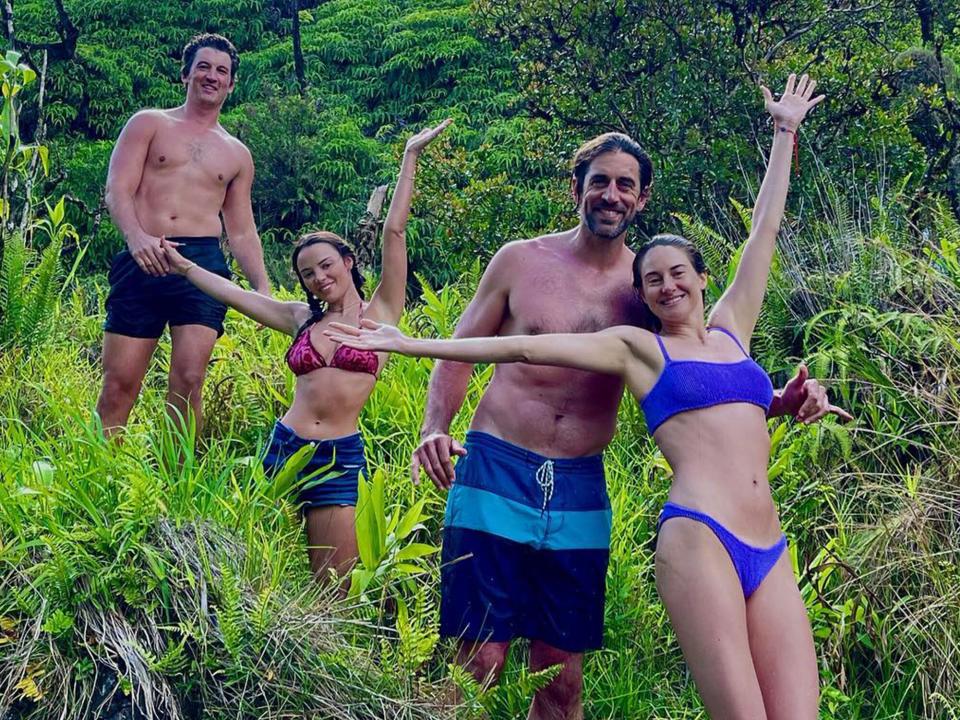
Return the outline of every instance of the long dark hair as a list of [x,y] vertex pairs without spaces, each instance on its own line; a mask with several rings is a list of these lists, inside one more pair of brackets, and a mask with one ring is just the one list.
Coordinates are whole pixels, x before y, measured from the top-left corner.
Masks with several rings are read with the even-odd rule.
[[[633,286],[642,299],[642,263],[645,256],[653,247],[664,246],[677,248],[685,252],[693,268],[697,274],[706,274],[708,270],[701,252],[691,241],[679,235],[665,233],[654,236],[637,250],[633,263]],[[643,301],[644,326],[653,328],[653,332],[659,332],[662,328],[661,322]],[[703,295],[705,301],[705,291]]]
[[358,268],[355,254],[351,246],[336,234],[328,231],[316,231],[304,235],[299,238],[292,255],[292,265],[293,271],[306,295],[306,299],[311,311],[311,316],[298,332],[322,319],[326,311],[326,305],[309,291],[299,271],[298,262],[299,255],[305,248],[322,243],[328,244],[336,250],[343,259],[351,259],[353,263],[351,269],[351,277],[361,299],[365,299],[363,289],[364,279]]

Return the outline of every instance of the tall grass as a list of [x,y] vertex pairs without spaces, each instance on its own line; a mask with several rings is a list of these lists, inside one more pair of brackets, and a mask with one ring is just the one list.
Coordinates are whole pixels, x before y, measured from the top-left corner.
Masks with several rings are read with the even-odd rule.
[[[0,358],[0,713],[24,717],[81,717],[131,703],[151,717],[356,717],[523,716],[532,691],[550,677],[528,675],[518,646],[498,690],[482,692],[450,667],[450,645],[437,639],[438,558],[419,556],[417,572],[390,565],[358,596],[343,603],[311,584],[296,510],[275,497],[256,460],[272,421],[292,398],[292,380],[281,362],[287,340],[231,313],[208,376],[203,437],[184,436],[166,422],[162,404],[169,348],[162,343],[124,445],[106,445],[91,414],[99,382],[99,290],[90,284],[65,298],[48,341],[29,355],[10,351]],[[827,420],[813,428],[775,420],[770,476],[816,639],[821,673],[823,718],[955,718],[960,711],[960,449],[957,394],[960,231],[935,203],[918,214],[896,195],[862,202],[825,190],[787,230],[757,343],[763,362],[782,379],[804,358],[858,420],[849,428]],[[628,398],[621,408],[619,432],[606,457],[614,520],[604,648],[586,659],[586,716],[592,718],[694,718],[705,716],[654,588],[651,545],[656,516],[670,483],[670,470],[647,435],[637,404]],[[372,467],[382,473],[384,523],[422,502],[422,528],[411,536],[423,545],[438,544],[444,498],[429,484],[415,489],[408,479],[408,456],[416,443],[431,362],[393,357],[362,417]],[[475,267],[458,286],[427,290],[404,322],[419,333],[448,335],[477,279]],[[735,240],[701,228],[720,288]],[[454,431],[461,434],[491,369],[479,368]],[[463,687],[464,704],[456,712],[442,707],[455,681]]]

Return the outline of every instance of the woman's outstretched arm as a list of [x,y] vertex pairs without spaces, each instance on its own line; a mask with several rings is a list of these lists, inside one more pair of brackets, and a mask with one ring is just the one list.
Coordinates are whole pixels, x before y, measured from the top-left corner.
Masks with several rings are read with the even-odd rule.
[[405,231],[409,216],[418,159],[423,149],[445,129],[453,120],[447,119],[435,127],[426,129],[410,138],[406,144],[399,175],[383,230],[382,269],[380,282],[372,297],[367,310],[368,315],[394,323],[399,320],[404,308],[407,277],[407,252]]
[[792,73],[779,100],[775,100],[767,88],[762,86],[766,107],[774,122],[774,136],[766,171],[754,208],[751,231],[744,248],[734,280],[721,297],[710,316],[709,324],[724,327],[735,333],[745,345],[749,344],[762,305],[776,242],[786,203],[793,146],[799,126],[808,112],[824,99],[824,95],[812,97],[816,82],[803,75],[798,81]]
[[161,237],[161,246],[172,272],[182,275],[201,291],[266,326],[294,336],[298,328],[310,313],[305,302],[283,302],[257,292],[245,290],[236,284],[225,278],[209,271],[182,256],[176,249],[174,244]]
[[632,353],[631,343],[642,330],[629,326],[620,326],[593,333],[578,333],[465,338],[455,339],[426,339],[410,338],[395,327],[364,319],[359,328],[332,322],[325,334],[336,342],[360,349],[394,352],[413,357],[427,357],[473,363],[487,362],[494,363],[522,362],[532,364],[560,366],[623,376]]

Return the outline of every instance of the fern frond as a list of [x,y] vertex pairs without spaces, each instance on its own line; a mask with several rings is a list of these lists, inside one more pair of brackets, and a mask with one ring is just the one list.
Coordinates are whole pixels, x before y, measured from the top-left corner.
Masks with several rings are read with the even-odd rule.
[[27,285],[22,313],[23,317],[20,334],[28,346],[38,342],[50,329],[52,324],[49,320],[55,308],[59,293],[56,281],[60,271],[60,256],[62,248],[62,239],[55,237],[44,250],[39,263],[30,275]]
[[0,267],[0,346],[10,345],[17,336],[22,325],[22,310],[24,302],[24,280],[30,252],[21,233],[14,233],[5,241],[2,263]]

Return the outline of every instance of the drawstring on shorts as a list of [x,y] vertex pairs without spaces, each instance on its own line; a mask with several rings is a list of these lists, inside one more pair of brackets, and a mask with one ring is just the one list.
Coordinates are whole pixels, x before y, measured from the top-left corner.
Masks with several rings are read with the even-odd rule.
[[546,511],[547,505],[552,498],[554,487],[554,464],[553,460],[548,459],[537,469],[536,478],[538,485],[543,493],[543,499],[541,511],[541,516]]

